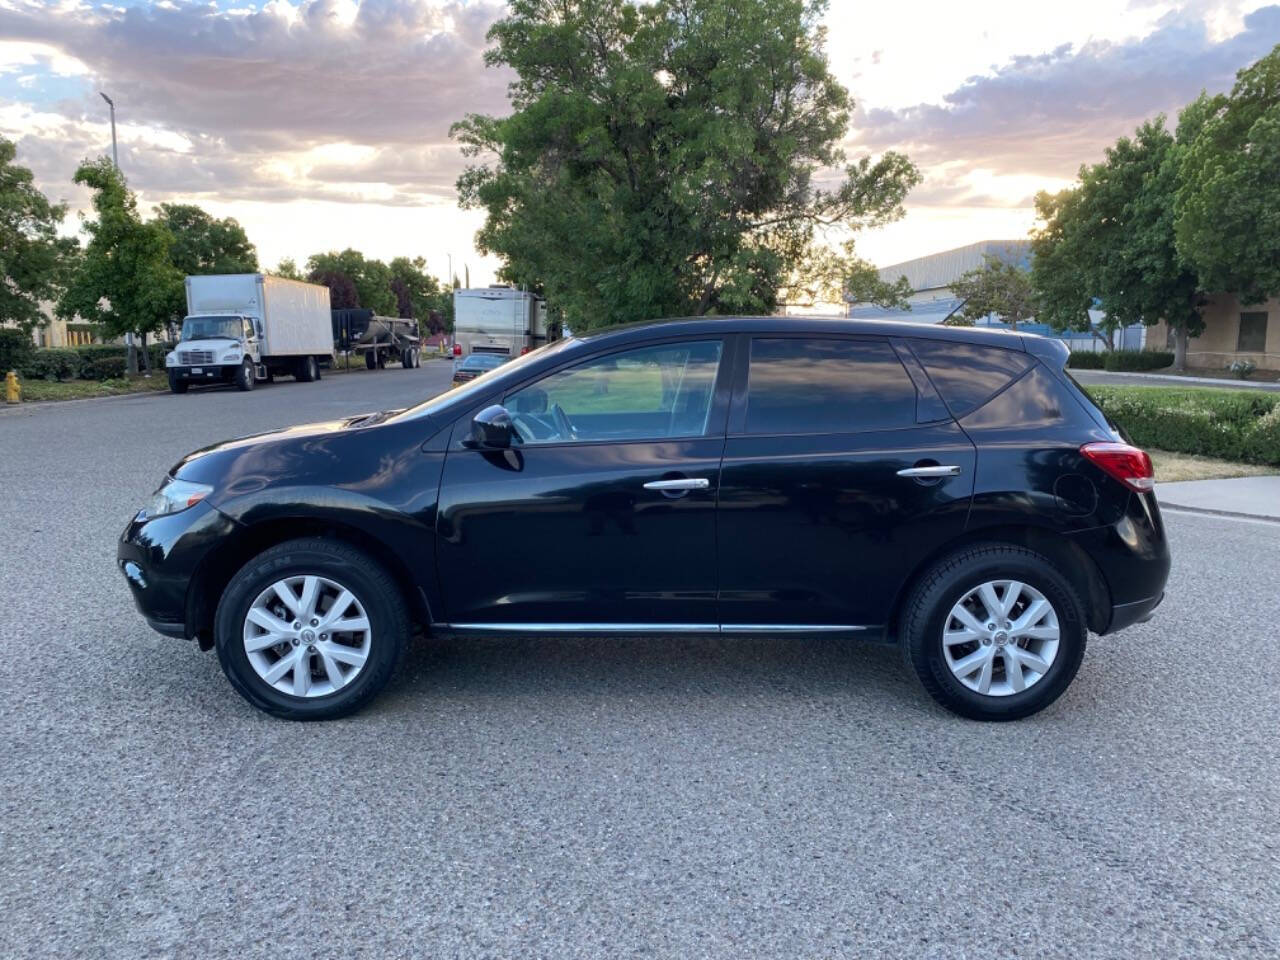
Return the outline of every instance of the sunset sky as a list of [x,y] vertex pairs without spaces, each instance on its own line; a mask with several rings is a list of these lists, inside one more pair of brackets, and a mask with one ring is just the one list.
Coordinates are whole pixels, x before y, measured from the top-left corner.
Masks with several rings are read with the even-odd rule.
[[[188,201],[241,220],[267,268],[283,257],[353,246],[372,256],[422,255],[442,278],[451,253],[456,274],[468,263],[473,285],[490,281],[495,265],[472,247],[479,216],[456,208],[453,184],[463,162],[446,131],[466,112],[504,113],[508,75],[482,65],[486,31],[504,7],[490,0],[336,0],[186,3],[179,0],[122,0],[113,4],[0,0],[0,134],[17,142],[18,162],[33,169],[42,190],[80,210],[87,199],[69,180],[81,158],[111,152],[105,90],[116,101],[121,165],[145,208],[162,201]],[[846,148],[851,157],[893,148],[906,151],[927,176],[910,197],[905,220],[859,238],[860,253],[881,265],[983,239],[1024,236],[1032,224],[1031,196],[1069,183],[1081,163],[1099,159],[1104,146],[1156,112],[1173,113],[1202,89],[1227,90],[1236,71],[1280,43],[1280,5],[1224,0],[1178,3],[1124,0],[916,2],[868,3],[832,0],[827,18],[831,67],[858,101]]]

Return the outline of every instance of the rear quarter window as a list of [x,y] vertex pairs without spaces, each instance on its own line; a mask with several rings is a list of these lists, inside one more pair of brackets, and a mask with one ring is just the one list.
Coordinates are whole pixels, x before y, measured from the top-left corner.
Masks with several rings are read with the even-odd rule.
[[1025,352],[987,345],[935,340],[913,339],[909,345],[924,366],[933,384],[954,416],[959,419],[974,411],[1037,362]]

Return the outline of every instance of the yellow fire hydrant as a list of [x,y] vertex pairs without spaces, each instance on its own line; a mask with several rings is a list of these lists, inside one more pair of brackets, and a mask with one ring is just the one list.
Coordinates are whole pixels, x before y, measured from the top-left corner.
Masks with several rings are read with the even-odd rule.
[[15,371],[8,371],[6,378],[6,402],[9,404],[16,404],[21,402],[21,385]]

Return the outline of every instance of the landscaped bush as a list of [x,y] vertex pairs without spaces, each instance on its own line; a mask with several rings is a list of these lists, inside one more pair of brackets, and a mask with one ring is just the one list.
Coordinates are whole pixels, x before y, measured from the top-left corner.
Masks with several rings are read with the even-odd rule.
[[1069,356],[1068,367],[1076,369],[1103,369],[1105,356],[1102,352],[1084,351],[1072,351]]
[[11,370],[21,372],[26,366],[35,350],[34,344],[30,335],[16,329],[0,328],[0,379]]
[[102,356],[95,358],[82,360],[80,378],[88,380],[104,380],[122,377],[126,374],[127,362],[126,357]]
[[1257,391],[1212,390],[1156,387],[1095,387],[1088,390],[1101,408],[1141,446],[1226,459],[1280,466],[1280,394]]
[[83,361],[79,353],[73,348],[45,348],[36,350],[21,372],[22,376],[29,378],[56,381],[71,379],[79,377]]
[[1127,350],[1116,350],[1104,354],[1103,368],[1109,371],[1142,371],[1159,369],[1171,366],[1174,360],[1173,352],[1166,351]]

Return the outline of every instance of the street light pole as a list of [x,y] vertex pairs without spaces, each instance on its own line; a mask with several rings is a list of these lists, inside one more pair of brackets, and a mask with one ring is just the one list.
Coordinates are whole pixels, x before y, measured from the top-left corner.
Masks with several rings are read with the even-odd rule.
[[113,164],[117,170],[119,169],[118,160],[116,129],[114,106],[113,100],[104,93],[100,92],[100,96],[108,103],[110,110],[110,115],[112,138]]

